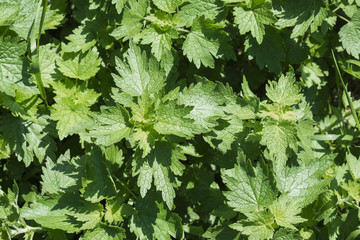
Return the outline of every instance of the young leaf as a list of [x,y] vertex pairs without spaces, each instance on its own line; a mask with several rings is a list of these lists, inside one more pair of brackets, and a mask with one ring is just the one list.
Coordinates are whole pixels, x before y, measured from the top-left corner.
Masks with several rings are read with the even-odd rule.
[[131,43],[126,55],[124,56],[127,60],[127,64],[123,61],[116,57],[116,69],[120,75],[112,74],[116,85],[124,92],[133,96],[141,96],[146,90],[148,94],[156,93],[163,88],[165,79],[164,73],[159,69],[159,64],[153,57],[147,58],[146,53],[133,43]]
[[168,101],[170,102],[160,103],[156,110],[156,115],[155,119],[154,128],[158,133],[166,135],[170,135],[171,134],[182,137],[192,137],[195,133],[200,133],[197,128],[193,124],[194,121],[188,118],[187,118],[192,108],[183,106],[176,105],[175,101]]
[[87,128],[93,125],[93,121],[91,118],[92,113],[90,110],[90,106],[94,104],[99,94],[91,89],[86,89],[84,85],[77,86],[68,80],[65,84],[61,83],[52,84],[57,94],[58,95],[54,98],[56,102],[53,106],[51,113],[51,119],[58,121],[56,126],[60,139],[64,139],[66,136],[82,132]]
[[82,25],[72,31],[74,32],[66,37],[66,39],[70,42],[65,45],[63,45],[63,49],[61,49],[65,52],[77,52],[82,51],[80,52],[84,53],[91,49],[96,43],[96,36],[94,32],[88,29],[83,25]]
[[167,55],[171,53],[172,45],[172,39],[174,39],[178,38],[178,36],[177,32],[173,29],[172,28],[164,30],[154,26],[151,27],[147,28],[142,32],[145,35],[142,39],[141,44],[151,44],[151,51],[152,53],[159,62],[163,60],[163,56]]
[[116,106],[112,106],[108,107],[102,106],[101,109],[101,113],[94,115],[96,125],[91,126],[89,133],[84,135],[90,136],[96,139],[96,143],[107,146],[109,146],[120,141],[124,138],[128,137],[130,135],[131,131],[129,120],[129,114],[126,109],[118,105]]
[[347,159],[349,169],[354,179],[354,180],[358,180],[360,177],[360,159],[358,159],[350,153],[349,152],[346,156],[346,161]]
[[281,76],[278,81],[278,82],[273,81],[266,85],[266,94],[269,98],[271,100],[276,103],[286,106],[290,106],[299,103],[302,97],[302,94],[300,94],[300,90],[299,86],[295,83],[295,76],[293,71],[289,71],[286,75],[281,75]]
[[181,10],[178,15],[186,21],[186,26],[190,26],[192,25],[194,20],[198,17],[203,16],[208,19],[215,19],[217,20],[219,15],[222,15],[222,11],[223,5],[220,1],[214,0],[188,0],[186,5],[184,4],[181,8]]
[[274,222],[274,216],[269,212],[264,211],[260,211],[258,212],[250,213],[246,213],[246,215],[247,219],[230,225],[232,228],[242,232],[244,234],[249,236],[249,239],[254,240],[261,240],[270,239],[272,238],[274,233],[274,229],[272,226]]

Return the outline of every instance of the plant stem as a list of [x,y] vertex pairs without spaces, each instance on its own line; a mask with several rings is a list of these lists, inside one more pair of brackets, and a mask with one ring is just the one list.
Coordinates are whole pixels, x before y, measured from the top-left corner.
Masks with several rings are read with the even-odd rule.
[[337,16],[348,23],[351,21],[346,18],[337,13],[335,13]]
[[345,94],[351,110],[351,114],[352,114],[356,123],[356,125],[359,131],[360,131],[360,125],[359,120],[357,116],[355,108],[354,108],[352,100],[343,79],[339,68],[337,62],[335,55],[333,50],[331,49],[333,59],[335,64],[336,70],[338,74],[342,85],[344,89]]

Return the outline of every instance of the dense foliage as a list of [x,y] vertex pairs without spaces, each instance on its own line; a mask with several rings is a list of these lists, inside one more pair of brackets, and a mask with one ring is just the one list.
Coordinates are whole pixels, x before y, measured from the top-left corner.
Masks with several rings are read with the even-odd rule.
[[221,240],[244,239],[357,239],[360,235],[360,160],[358,111],[360,107],[360,0],[66,0],[0,0],[0,239],[81,239],[85,240],[126,239],[170,240],[175,239],[212,239]]

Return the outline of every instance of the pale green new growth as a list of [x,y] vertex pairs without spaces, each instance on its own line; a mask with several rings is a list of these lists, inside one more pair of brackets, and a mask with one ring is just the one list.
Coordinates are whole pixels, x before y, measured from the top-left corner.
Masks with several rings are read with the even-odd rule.
[[139,96],[143,95],[145,91],[149,94],[156,93],[163,88],[165,79],[163,72],[159,68],[159,63],[152,57],[148,59],[145,52],[142,52],[140,48],[134,44],[130,44],[130,47],[125,56],[127,63],[123,61],[118,58],[116,60],[116,69],[120,75],[112,74],[116,85],[124,92],[133,96]]
[[129,120],[129,116],[126,110],[120,106],[113,106],[109,107],[101,107],[101,113],[94,115],[95,120],[95,124],[89,132],[89,136],[95,138],[97,143],[102,145],[109,146],[120,141],[120,140],[129,136],[131,131],[128,121]]
[[285,75],[283,75],[279,78],[278,82],[274,81],[270,82],[269,83],[266,87],[266,94],[269,98],[271,100],[276,103],[287,106],[290,106],[299,103],[302,97],[302,94],[300,94],[300,89],[295,82],[295,78],[294,73],[292,70]]
[[59,94],[54,98],[56,102],[53,106],[53,110],[51,112],[51,119],[58,121],[56,127],[58,130],[59,138],[62,139],[69,135],[83,132],[87,128],[93,125],[93,120],[90,116],[93,114],[90,110],[90,106],[93,105],[99,95],[99,94],[91,89],[84,88],[84,85],[79,86],[75,86],[72,82],[68,81],[67,85],[60,83],[53,84],[55,91]]

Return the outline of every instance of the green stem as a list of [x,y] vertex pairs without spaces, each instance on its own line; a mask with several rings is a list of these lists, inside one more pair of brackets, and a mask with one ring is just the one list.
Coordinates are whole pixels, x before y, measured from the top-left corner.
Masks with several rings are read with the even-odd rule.
[[137,197],[125,184],[124,184],[119,180],[120,183],[125,189],[126,190],[133,196],[136,201]]
[[338,7],[337,7],[331,11],[335,13],[338,9],[340,9],[339,5]]
[[343,79],[339,68],[337,62],[335,55],[333,50],[331,49],[333,59],[335,64],[336,70],[338,74],[342,85],[344,89],[345,94],[351,110],[351,112],[353,116],[356,123],[356,125],[359,131],[360,131],[360,125],[359,120],[356,113],[352,100]]
[[350,20],[344,17],[337,13],[335,13],[337,16],[348,23],[350,22]]
[[359,136],[358,134],[354,135],[350,135],[336,134],[321,134],[317,135],[313,135],[311,138],[312,140],[323,141],[352,141],[358,137]]
[[[45,103],[46,107],[48,107],[48,105],[45,88],[44,87],[41,75],[41,71],[39,61],[39,51],[40,41],[44,20],[45,18],[48,1],[44,0],[45,1],[40,0],[38,4],[36,13],[35,18],[33,23],[33,27],[31,31],[30,44],[30,48],[32,63],[32,70],[35,76],[37,83],[38,88],[40,92],[41,97]],[[39,13],[41,9],[41,5],[43,7],[38,31],[38,36],[36,36],[36,30],[35,30],[38,19]]]

